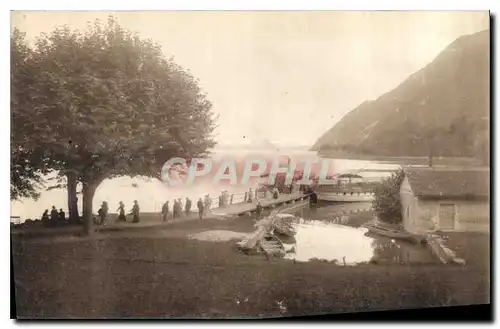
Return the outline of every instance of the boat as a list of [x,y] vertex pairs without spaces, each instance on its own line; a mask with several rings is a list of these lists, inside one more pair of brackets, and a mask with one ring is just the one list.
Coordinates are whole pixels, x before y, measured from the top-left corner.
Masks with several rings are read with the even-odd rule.
[[243,240],[236,243],[237,248],[241,251],[247,254],[254,252],[258,249],[259,240],[260,241],[261,241],[265,235],[267,231],[267,230],[265,226],[259,226],[256,231],[253,232],[248,238],[244,239]]
[[369,230],[369,232],[384,236],[395,239],[406,240],[406,241],[415,242],[419,240],[418,238],[411,234],[410,233],[399,230],[390,229],[375,225],[371,223],[367,223],[362,226]]
[[274,218],[279,219],[289,224],[290,224],[297,218],[293,215],[288,213],[279,213],[275,215]]
[[273,227],[275,232],[282,235],[292,237],[296,234],[296,230],[294,229],[292,225],[282,220],[283,219],[275,218],[273,222]]
[[280,257],[284,257],[286,253],[285,248],[283,244],[279,238],[272,234],[266,234],[260,242],[260,246],[264,253],[268,256]]
[[366,178],[356,174],[347,173],[339,175],[336,179],[338,184],[317,184],[312,189],[316,196],[317,200],[328,202],[370,202],[374,200],[374,189],[382,178],[376,177]]

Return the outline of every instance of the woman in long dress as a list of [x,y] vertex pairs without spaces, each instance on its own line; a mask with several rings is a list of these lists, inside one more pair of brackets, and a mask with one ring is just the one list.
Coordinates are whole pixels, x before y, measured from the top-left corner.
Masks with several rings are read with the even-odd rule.
[[125,210],[124,204],[121,200],[119,203],[119,207],[118,207],[117,211],[119,211],[118,221],[126,221]]
[[137,223],[140,222],[139,212],[140,210],[137,200],[134,200],[134,204],[131,213],[133,216],[133,223]]

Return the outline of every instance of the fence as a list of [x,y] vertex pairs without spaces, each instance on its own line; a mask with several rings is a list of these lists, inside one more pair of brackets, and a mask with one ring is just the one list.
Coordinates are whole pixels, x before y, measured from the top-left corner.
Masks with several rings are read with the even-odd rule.
[[[245,192],[227,194],[226,198],[221,205],[219,197],[209,197],[210,203],[210,209],[222,208],[237,204],[242,204],[247,202],[249,197],[249,191]],[[269,191],[258,191],[252,190],[252,200],[267,200],[271,199],[272,193]],[[156,212],[161,212],[162,203],[155,203],[154,208]],[[197,211],[197,200],[192,200],[193,203],[191,207],[191,211]],[[205,197],[202,197],[202,201],[206,204],[206,200]],[[183,202],[183,209],[185,206],[185,202]],[[169,205],[172,206],[172,204]]]
[[[221,208],[236,204],[240,204],[248,202],[250,194],[249,192],[243,192],[239,193],[228,194],[226,199],[221,204],[219,197],[210,198],[211,202],[210,209]],[[258,200],[266,200],[271,198],[272,194],[269,192],[257,191],[259,192],[252,191],[251,198],[253,200],[257,199]]]

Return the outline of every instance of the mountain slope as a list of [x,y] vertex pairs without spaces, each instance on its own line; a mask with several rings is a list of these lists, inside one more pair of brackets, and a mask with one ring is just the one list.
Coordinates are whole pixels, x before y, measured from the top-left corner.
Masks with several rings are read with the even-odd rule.
[[430,64],[412,75],[396,88],[373,101],[366,101],[350,112],[314,143],[313,150],[322,151],[335,150],[354,153],[387,156],[427,156],[431,151],[434,155],[453,156],[484,156],[489,148],[489,101],[490,97],[489,76],[490,35],[488,30],[474,34],[460,37],[443,50]]

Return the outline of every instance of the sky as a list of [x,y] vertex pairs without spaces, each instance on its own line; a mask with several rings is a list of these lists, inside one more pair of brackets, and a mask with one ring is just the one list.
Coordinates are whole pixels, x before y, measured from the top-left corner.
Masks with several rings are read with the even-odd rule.
[[305,12],[213,12],[205,11],[177,12],[155,11],[133,12],[31,12],[12,12],[11,25],[27,33],[28,39],[33,40],[41,33],[52,31],[56,26],[67,25],[75,29],[84,30],[87,23],[99,19],[105,21],[109,15],[115,16],[123,27],[160,44],[166,57],[174,56],[176,63],[189,70],[193,76],[200,80],[200,85],[213,104],[213,110],[219,117],[216,140],[224,144],[258,143],[266,140],[279,145],[311,145],[348,112],[366,100],[372,100],[396,87],[407,77],[430,62],[450,43],[460,36],[477,32],[489,28],[489,12],[397,12],[391,11],[369,12],[327,11]]

